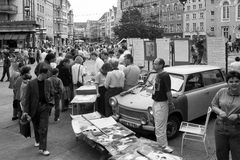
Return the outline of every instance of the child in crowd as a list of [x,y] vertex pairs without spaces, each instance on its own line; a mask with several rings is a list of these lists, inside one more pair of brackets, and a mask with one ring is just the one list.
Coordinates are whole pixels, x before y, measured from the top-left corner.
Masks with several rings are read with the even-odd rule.
[[[60,112],[60,101],[63,91],[64,87],[61,79],[59,77],[58,79],[59,70],[58,68],[54,68],[53,70],[52,68],[52,76],[48,79],[50,80],[52,85],[54,89],[54,94],[55,110],[55,114],[54,121],[59,121],[60,119],[59,120]],[[50,113],[51,115],[51,111],[50,109]]]

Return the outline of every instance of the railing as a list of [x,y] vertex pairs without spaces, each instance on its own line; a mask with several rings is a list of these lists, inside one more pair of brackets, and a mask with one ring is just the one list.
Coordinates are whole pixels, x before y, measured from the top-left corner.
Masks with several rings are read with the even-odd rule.
[[0,13],[16,14],[17,14],[18,10],[17,11],[17,6],[16,6],[12,4],[7,5],[9,4],[1,4],[0,2]]

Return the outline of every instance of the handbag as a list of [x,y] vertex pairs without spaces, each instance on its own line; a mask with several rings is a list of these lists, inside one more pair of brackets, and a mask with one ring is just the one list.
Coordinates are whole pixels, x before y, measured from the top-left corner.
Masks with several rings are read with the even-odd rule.
[[21,119],[19,120],[20,134],[21,134],[26,138],[31,137],[31,128],[30,123],[31,117],[28,115],[22,115]]
[[20,130],[20,134],[21,134],[26,138],[31,137],[31,130],[30,121],[26,121],[20,120],[19,122]]
[[76,84],[78,88],[82,86],[83,85],[80,81],[79,83],[79,75],[81,64],[79,67],[78,73],[77,84]]

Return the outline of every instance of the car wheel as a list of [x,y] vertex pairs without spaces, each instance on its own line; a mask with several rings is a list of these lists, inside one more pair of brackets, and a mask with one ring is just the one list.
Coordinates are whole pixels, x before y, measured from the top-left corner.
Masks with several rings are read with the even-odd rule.
[[170,139],[176,137],[180,126],[180,121],[179,117],[175,116],[177,115],[173,115],[168,118],[167,127],[167,137]]

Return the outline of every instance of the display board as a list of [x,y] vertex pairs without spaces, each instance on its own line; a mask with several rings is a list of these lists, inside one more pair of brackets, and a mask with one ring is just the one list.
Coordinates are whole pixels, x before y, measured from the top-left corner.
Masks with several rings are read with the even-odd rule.
[[225,63],[226,65],[225,58],[225,39],[222,37],[207,37],[207,61],[208,65],[212,65],[217,66],[224,68],[225,68]]
[[174,59],[174,63],[180,63],[178,62],[185,63],[189,63],[189,40],[181,39],[177,40],[174,40],[174,55],[175,55]]
[[170,65],[171,64],[170,59],[170,47],[169,49],[170,45],[169,46],[170,42],[170,39],[168,38],[164,38],[162,39],[156,39],[156,46],[157,54],[157,58],[161,58],[165,60],[165,64],[168,65]]
[[[139,66],[144,67],[144,41],[145,40],[141,39],[133,38],[135,39],[131,39],[132,45],[132,50],[133,58],[134,62],[133,63]],[[127,41],[130,42],[130,40]]]
[[144,41],[144,50],[145,60],[152,61],[155,59],[156,59],[157,56],[156,51],[156,45],[155,41],[150,41],[151,40],[147,41]]

